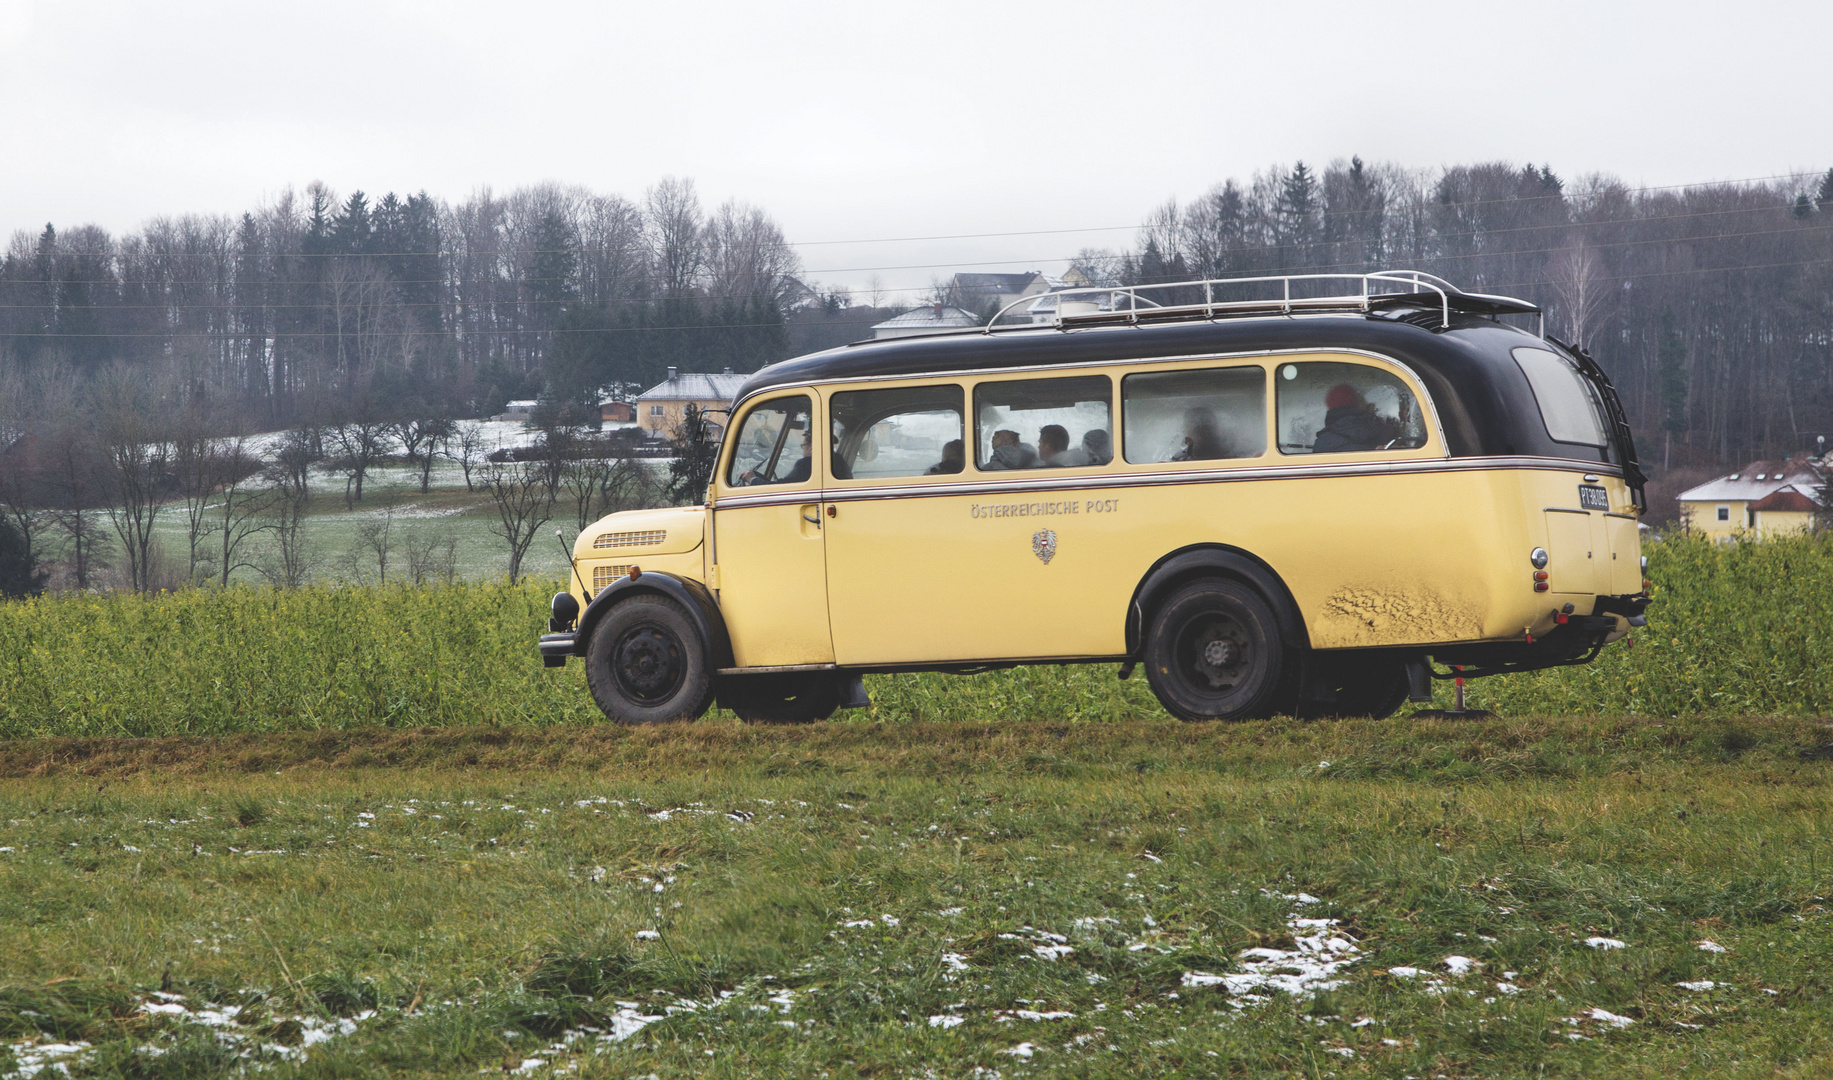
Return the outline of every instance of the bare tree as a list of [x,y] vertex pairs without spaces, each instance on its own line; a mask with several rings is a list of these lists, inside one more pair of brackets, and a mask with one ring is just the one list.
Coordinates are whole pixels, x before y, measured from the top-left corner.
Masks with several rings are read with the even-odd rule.
[[42,417],[34,417],[34,409],[42,403],[16,371],[0,372],[0,514],[4,514],[18,534],[23,547],[22,558],[35,566],[42,556],[41,536],[53,521],[47,503],[48,492],[43,473],[46,464]]
[[507,543],[510,557],[509,576],[512,583],[520,579],[523,560],[539,531],[551,518],[555,502],[555,491],[547,462],[534,460],[493,463],[484,478],[484,484],[492,499],[499,520],[489,528]]
[[105,375],[98,389],[97,422],[109,468],[109,493],[104,507],[127,559],[130,583],[134,591],[146,591],[152,587],[155,525],[162,507],[161,486],[168,476],[171,463],[171,445],[156,418],[164,411],[143,374],[119,364]]
[[466,421],[456,425],[452,435],[446,442],[443,455],[458,464],[461,469],[468,493],[473,491],[473,473],[484,459],[487,444],[482,425],[475,421]]
[[381,519],[363,523],[358,529],[357,547],[360,554],[375,564],[377,571],[377,584],[386,584],[389,563],[394,544],[394,506],[385,507]]
[[256,568],[272,583],[285,588],[296,588],[303,585],[310,570],[310,563],[304,542],[303,525],[310,503],[310,467],[317,457],[309,442],[300,432],[294,432],[285,442],[264,475],[268,486],[267,499],[271,517],[267,526],[275,535],[275,551]]
[[1591,345],[1606,316],[1612,292],[1604,276],[1604,266],[1594,250],[1581,239],[1554,255],[1548,262],[1548,278],[1558,302],[1558,314],[1565,326],[1567,339],[1580,346]]
[[660,289],[665,297],[686,296],[698,281],[705,266],[705,250],[702,233],[703,214],[692,179],[666,177],[647,191],[645,200],[646,234],[652,262]]
[[711,295],[722,300],[762,299],[780,308],[785,306],[801,269],[800,261],[775,222],[761,209],[732,199],[721,206],[706,224],[704,247]]
[[226,471],[223,449],[211,433],[207,413],[197,402],[182,407],[173,425],[171,445],[171,465],[182,496],[186,518],[187,554],[187,580],[194,582],[214,576],[214,568],[205,569],[200,575],[200,567],[208,556],[207,540],[215,527],[212,499]]
[[410,578],[415,585],[422,585],[437,581],[450,586],[457,578],[457,538],[449,533],[421,534],[417,532],[409,532],[403,542]]
[[339,425],[330,432],[337,452],[335,464],[346,476],[344,502],[349,509],[362,500],[364,484],[368,473],[386,454],[392,425],[382,419],[374,411],[364,410],[359,416]]
[[243,543],[250,538],[271,528],[266,516],[277,497],[272,488],[249,484],[247,474],[238,464],[247,459],[244,440],[237,438],[227,452],[227,459],[239,463],[224,473],[218,495],[219,501],[214,508],[215,518],[213,529],[220,541],[217,569],[217,582],[225,588],[236,569],[257,569],[255,564],[243,560],[240,555]]
[[454,432],[456,426],[450,418],[439,415],[431,415],[396,423],[392,429],[395,437],[400,443],[410,462],[418,472],[420,493],[425,494],[430,490],[430,476],[436,456],[442,456],[440,448],[448,443]]

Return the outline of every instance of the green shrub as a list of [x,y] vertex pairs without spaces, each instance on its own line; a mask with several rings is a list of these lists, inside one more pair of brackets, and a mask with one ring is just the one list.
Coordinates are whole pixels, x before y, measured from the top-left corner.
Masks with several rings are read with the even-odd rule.
[[[553,582],[192,591],[171,594],[46,597],[0,603],[0,738],[49,735],[132,736],[470,724],[602,723],[584,685],[581,665],[545,670],[534,649]],[[1471,702],[1510,714],[1821,715],[1833,711],[1833,698],[1819,672],[1833,667],[1833,537],[1721,545],[1680,537],[1647,545],[1656,600],[1646,626],[1589,665],[1474,681]],[[1163,717],[1142,676],[1123,682],[1105,665],[1024,668],[965,677],[931,674],[869,678],[875,721],[1119,720]]]

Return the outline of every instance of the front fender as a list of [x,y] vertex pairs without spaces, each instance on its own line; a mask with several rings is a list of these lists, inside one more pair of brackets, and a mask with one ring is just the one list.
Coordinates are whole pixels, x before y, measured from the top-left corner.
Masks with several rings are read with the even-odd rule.
[[647,594],[664,596],[677,602],[687,611],[694,623],[714,668],[734,666],[729,636],[716,602],[707,588],[700,582],[661,572],[644,572],[637,578],[623,577],[603,589],[592,599],[581,616],[573,645],[573,655],[585,656],[593,630],[615,604],[634,595]]

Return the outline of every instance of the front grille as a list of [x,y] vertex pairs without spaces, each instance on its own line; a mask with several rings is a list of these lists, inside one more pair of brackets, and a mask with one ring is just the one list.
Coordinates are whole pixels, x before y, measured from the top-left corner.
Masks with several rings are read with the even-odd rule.
[[594,596],[619,578],[627,575],[630,569],[629,565],[601,565],[593,567],[592,580],[592,592]]
[[663,543],[667,536],[666,530],[644,530],[627,532],[603,533],[594,538],[593,549],[645,546]]

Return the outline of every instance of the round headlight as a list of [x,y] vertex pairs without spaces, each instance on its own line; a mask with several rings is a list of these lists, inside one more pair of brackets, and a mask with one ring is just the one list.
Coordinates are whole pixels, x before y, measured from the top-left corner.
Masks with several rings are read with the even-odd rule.
[[1535,569],[1544,569],[1548,564],[1549,560],[1549,556],[1547,552],[1544,548],[1536,547],[1530,552],[1530,562]]

